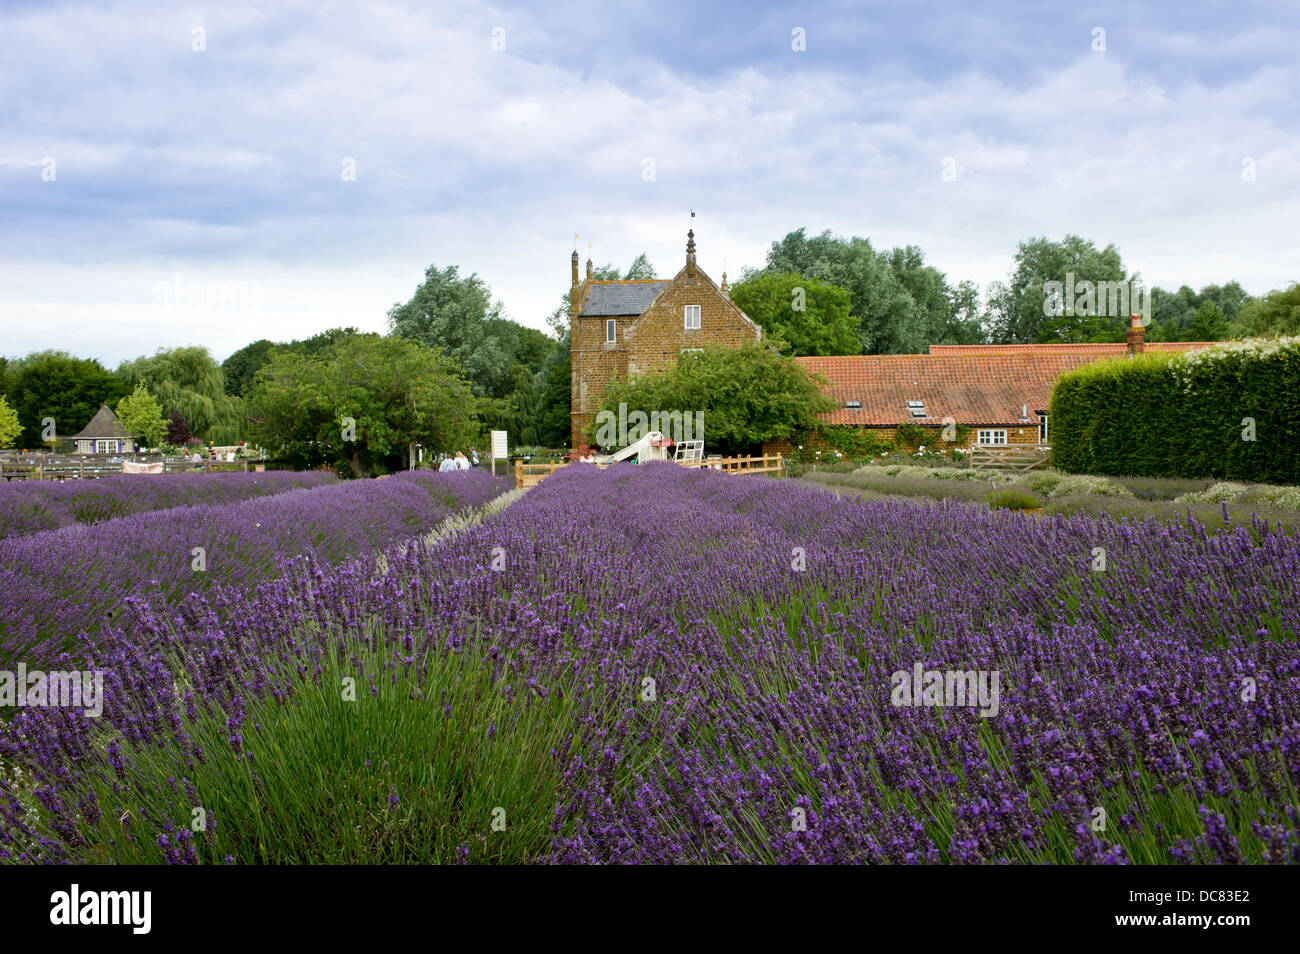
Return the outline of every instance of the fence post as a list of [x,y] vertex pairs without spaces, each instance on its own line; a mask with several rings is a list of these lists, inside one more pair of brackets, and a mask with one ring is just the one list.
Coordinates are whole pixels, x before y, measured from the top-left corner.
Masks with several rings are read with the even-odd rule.
[[84,459],[78,460],[78,479],[84,479]]
[[521,458],[515,460],[515,487],[517,489],[523,486],[523,462]]

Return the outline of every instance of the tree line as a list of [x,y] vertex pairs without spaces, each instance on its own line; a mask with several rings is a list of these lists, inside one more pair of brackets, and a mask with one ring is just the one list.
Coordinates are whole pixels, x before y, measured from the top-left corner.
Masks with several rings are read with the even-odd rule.
[[[570,422],[569,293],[565,289],[543,332],[513,321],[478,274],[461,275],[459,267],[430,265],[411,297],[390,307],[384,336],[341,327],[289,342],[253,341],[219,363],[202,347],[167,348],[108,369],[98,361],[51,350],[0,361],[0,446],[40,447],[46,418],[54,417],[59,435],[75,434],[103,403],[115,407],[127,427],[149,446],[255,441],[305,467],[331,462],[355,474],[404,467],[416,443],[433,453],[482,444],[489,429],[507,430],[513,445],[560,447],[568,442]],[[760,325],[782,356],[923,353],[933,344],[1123,341],[1129,317],[1092,299],[1085,307],[1053,307],[1051,282],[1087,287],[1118,283],[1140,286],[1140,275],[1127,272],[1119,251],[1070,234],[1060,241],[1035,238],[1019,243],[1007,281],[992,282],[983,294],[972,281],[952,282],[914,246],[879,250],[865,237],[809,236],[803,227],[772,243],[762,268],[746,268],[730,295]],[[1300,284],[1251,298],[1236,281],[1222,285],[1150,291],[1148,341],[1215,340],[1300,334]],[[719,378],[753,375],[726,355],[709,355],[683,366],[717,393]],[[611,263],[592,269],[597,280],[657,278],[644,253],[623,270]],[[756,441],[754,428],[736,418],[723,440],[738,447]],[[800,391],[801,420],[817,405],[806,388]],[[715,422],[735,418],[709,399]],[[788,374],[767,367],[765,377],[788,383]],[[771,407],[771,420],[784,421],[781,408]],[[749,388],[721,388],[724,393],[755,393]],[[356,422],[349,433],[340,423],[346,417]]]

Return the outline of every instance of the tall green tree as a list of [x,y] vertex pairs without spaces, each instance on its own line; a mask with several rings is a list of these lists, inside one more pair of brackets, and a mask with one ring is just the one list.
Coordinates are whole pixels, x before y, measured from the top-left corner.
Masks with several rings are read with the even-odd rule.
[[755,273],[731,288],[731,298],[746,314],[763,328],[765,337],[781,341],[783,353],[799,356],[816,355],[849,355],[859,353],[858,323],[850,312],[850,293],[845,289],[791,272],[781,274],[766,271]]
[[431,452],[463,450],[478,434],[474,397],[457,364],[419,342],[367,333],[339,338],[332,347],[308,354],[287,351],[275,353],[259,373],[247,399],[250,433],[254,440],[302,465],[335,464],[355,477],[405,468],[410,444],[421,444]]
[[205,347],[186,346],[169,349],[161,349],[154,354],[120,364],[117,374],[130,389],[142,384],[154,395],[166,415],[175,410],[180,412],[190,424],[195,437],[221,445],[236,444],[242,437],[242,411],[240,399],[226,392],[224,373]]
[[69,437],[85,426],[103,404],[113,404],[129,390],[122,381],[93,359],[81,359],[60,351],[46,351],[28,355],[10,376],[9,385],[10,404],[18,414],[23,427],[18,445],[31,448],[42,445],[43,419],[54,418],[56,433],[61,437]]
[[622,402],[629,411],[703,413],[705,447],[710,452],[746,452],[758,449],[763,441],[788,438],[818,425],[818,414],[833,408],[833,403],[823,396],[818,381],[791,357],[783,356],[758,341],[734,349],[710,345],[697,352],[683,353],[676,364],[668,369],[612,382],[605,392],[604,409],[616,415]]
[[1237,316],[1233,333],[1239,337],[1280,337],[1300,334],[1300,283],[1292,283],[1288,288],[1275,290],[1257,299],[1253,299],[1242,306]]
[[221,365],[225,381],[225,389],[228,394],[239,397],[243,396],[251,386],[256,373],[269,359],[271,353],[276,347],[275,343],[267,339],[259,339],[232,353]]
[[4,396],[0,394],[0,448],[9,448],[14,446],[22,431],[22,427],[17,413],[8,403]]
[[124,427],[146,447],[154,447],[159,443],[167,430],[167,423],[164,419],[159,403],[143,384],[137,384],[133,392],[119,401],[116,411],[118,418]]
[[[989,320],[993,341],[997,343],[1070,342],[1122,340],[1129,321],[1128,315],[1104,315],[1097,312],[1108,310],[1106,305],[1099,304],[1095,290],[1090,304],[1086,299],[1086,287],[1082,283],[1138,281],[1138,276],[1126,276],[1119,250],[1112,244],[1100,249],[1092,242],[1075,235],[1068,235],[1060,242],[1041,237],[1019,243],[1008,283],[994,283],[989,298]],[[1046,287],[1049,282],[1068,283],[1071,275],[1077,293],[1054,305]]]

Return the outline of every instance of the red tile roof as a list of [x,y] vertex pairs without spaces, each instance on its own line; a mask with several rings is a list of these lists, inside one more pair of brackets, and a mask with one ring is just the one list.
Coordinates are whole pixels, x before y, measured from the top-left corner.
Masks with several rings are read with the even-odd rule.
[[[1127,353],[1126,342],[1108,343],[1064,343],[985,345],[930,345],[929,351],[931,355],[985,354],[1058,354],[1063,353],[1105,356],[1119,356]],[[1148,351],[1177,352],[1212,346],[1215,342],[1146,342],[1144,348]]]
[[[947,416],[964,425],[1026,426],[1038,424],[1037,411],[1046,411],[1055,379],[1063,372],[1106,358],[1126,354],[1126,346],[1120,342],[1117,350],[1095,351],[1096,345],[968,346],[933,346],[930,355],[902,355],[803,357],[796,359],[804,367],[823,376],[829,384],[823,390],[839,407],[821,417],[827,424],[866,427],[904,424],[937,425]],[[926,417],[914,417],[906,402],[922,401]],[[848,401],[860,402],[861,408],[846,408]],[[1028,413],[1025,419],[1020,416],[1023,405]]]

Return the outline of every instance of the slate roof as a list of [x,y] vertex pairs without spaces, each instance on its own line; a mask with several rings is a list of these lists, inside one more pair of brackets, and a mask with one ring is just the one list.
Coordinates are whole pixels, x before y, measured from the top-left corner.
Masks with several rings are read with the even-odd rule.
[[113,439],[120,438],[129,439],[133,437],[124,427],[111,409],[106,405],[102,405],[85,427],[70,439]]
[[[866,427],[895,426],[899,424],[937,425],[948,415],[958,423],[975,426],[1037,426],[1037,411],[1046,411],[1055,379],[1062,373],[1097,360],[1098,355],[1068,352],[1032,353],[802,357],[795,360],[809,370],[820,374],[830,383],[823,390],[839,407],[821,417],[827,424]],[[913,416],[906,402],[923,401],[925,418]],[[847,401],[861,402],[861,408],[845,408]],[[1021,418],[1022,405],[1028,406],[1026,420]]]
[[670,280],[651,280],[589,281],[585,283],[579,313],[583,316],[640,316],[668,285]]

